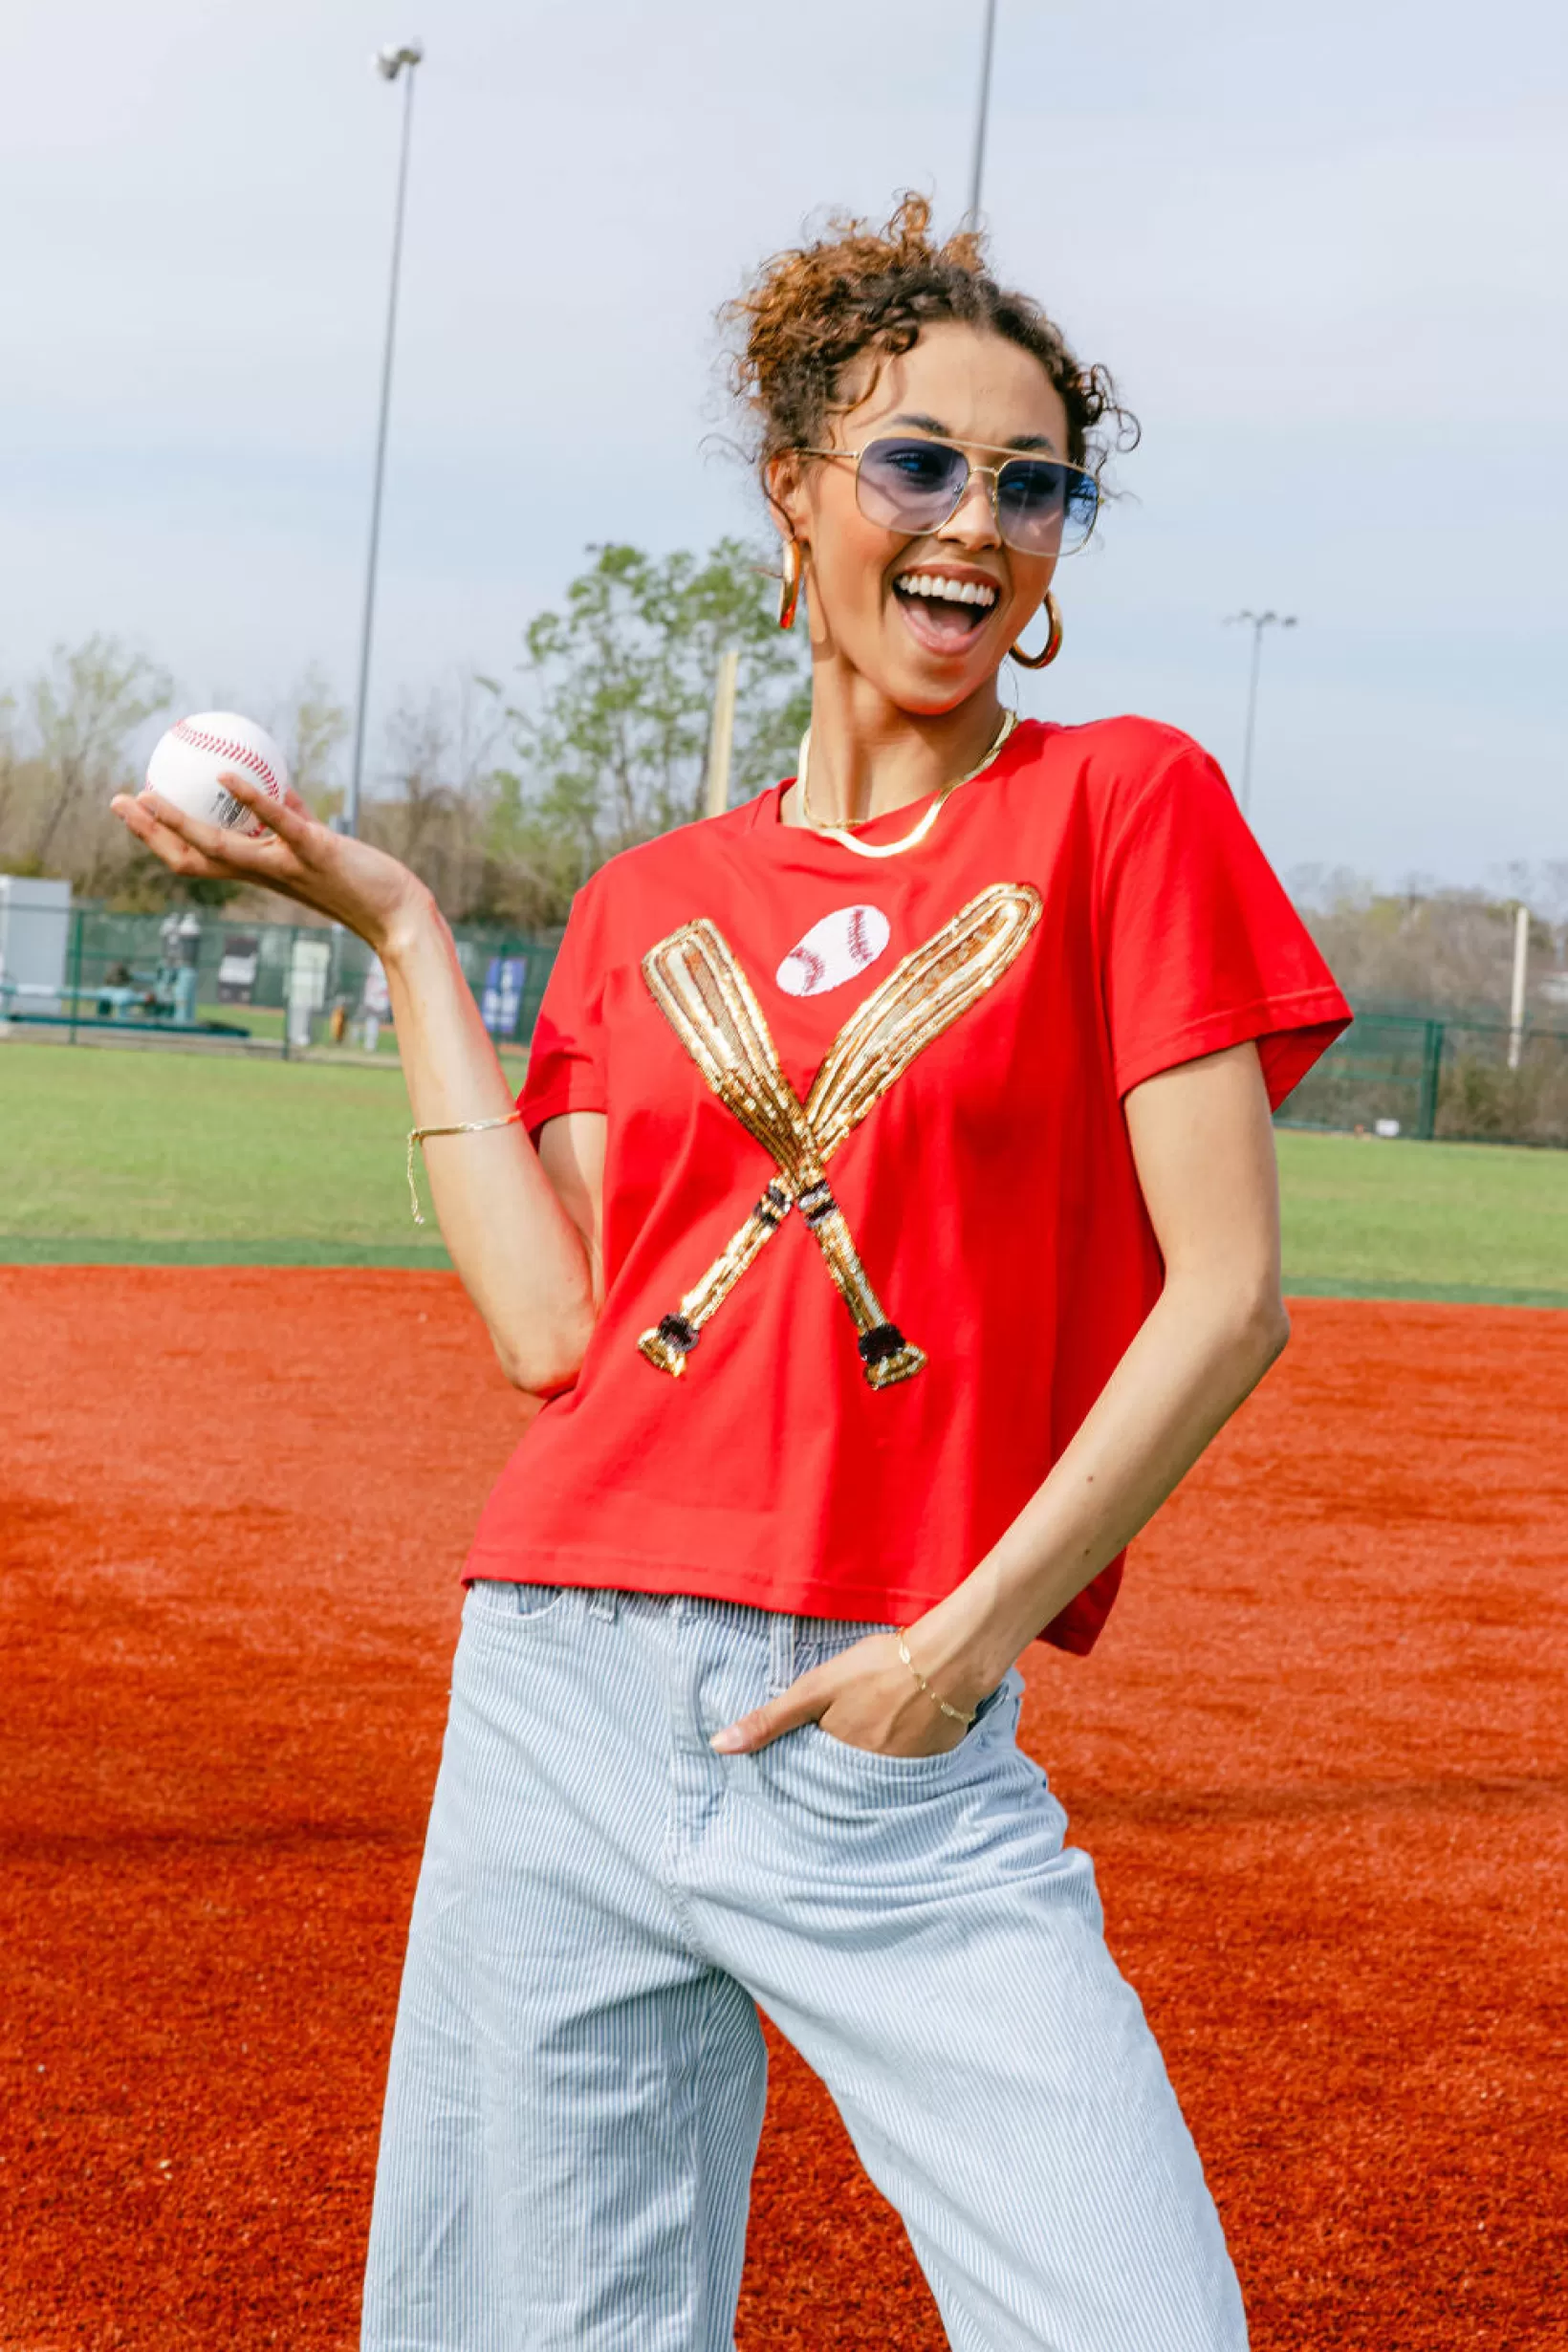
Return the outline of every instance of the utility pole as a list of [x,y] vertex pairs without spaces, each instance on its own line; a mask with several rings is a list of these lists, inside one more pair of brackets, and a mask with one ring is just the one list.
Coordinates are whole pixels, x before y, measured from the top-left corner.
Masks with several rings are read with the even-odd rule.
[[406,70],[400,158],[397,178],[389,289],[374,468],[370,530],[361,626],[352,768],[343,830],[357,836],[359,819],[383,482],[389,419],[410,142],[415,70],[425,55],[421,43],[414,41],[378,51],[372,62],[382,78],[392,83]]
[[1516,907],[1511,999],[1508,1066],[1512,1072],[1518,1069],[1522,1056],[1527,990],[1527,975],[1530,917],[1528,907],[1522,903]]
[[980,83],[972,150],[967,225],[972,229],[978,229],[979,226],[994,43],[996,0],[984,0],[984,21]]
[[1271,609],[1260,612],[1245,610],[1226,618],[1226,625],[1250,624],[1253,633],[1250,670],[1245,734],[1238,803],[1243,815],[1249,813],[1263,631],[1272,624],[1288,630],[1299,625],[1296,616],[1279,614]]
[[706,782],[706,815],[720,816],[728,810],[739,650],[732,646],[720,653],[712,708]]

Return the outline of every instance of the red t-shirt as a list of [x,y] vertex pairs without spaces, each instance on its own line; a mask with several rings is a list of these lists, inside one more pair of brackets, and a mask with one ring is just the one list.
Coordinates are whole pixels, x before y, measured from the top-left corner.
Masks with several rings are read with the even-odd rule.
[[[954,794],[922,845],[879,862],[779,819],[784,788],[615,858],[579,893],[542,1005],[521,1102],[532,1133],[569,1109],[605,1112],[605,1302],[575,1387],[544,1405],[490,1495],[468,1575],[698,1595],[826,1617],[907,1622],[953,1589],[1016,1515],[1085,1415],[1160,1292],[1163,1268],[1136,1178],[1122,1098],[1158,1071],[1255,1038],[1275,1105],[1350,1018],[1344,1001],[1209,757],[1176,730],[1128,717],[1077,728],[1023,723],[990,771]],[[1046,1638],[1073,1651],[1091,1647],[1121,1581],[1116,1561],[1060,1614]],[[905,809],[863,830],[864,840],[898,838],[921,812]]]

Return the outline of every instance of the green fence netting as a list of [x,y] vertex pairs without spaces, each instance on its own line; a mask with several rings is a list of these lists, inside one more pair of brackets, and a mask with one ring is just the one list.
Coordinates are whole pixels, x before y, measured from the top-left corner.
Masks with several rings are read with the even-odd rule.
[[[176,938],[165,915],[115,913],[87,904],[70,913],[62,989],[46,1006],[0,1003],[0,1015],[60,1037],[96,1036],[110,1029],[232,1040],[283,1052],[319,1046],[335,1036],[359,1044],[394,1050],[377,962],[363,943],[346,931],[316,926],[244,922],[220,909],[181,910],[185,928]],[[1516,1035],[1504,1024],[1432,1013],[1363,1010],[1282,1107],[1281,1120],[1295,1126],[1568,1146],[1568,1031],[1528,1028]],[[530,1036],[561,934],[464,924],[454,933],[464,972],[498,1042],[523,1044]]]
[[1360,1129],[1415,1137],[1568,1145],[1568,1032],[1526,1029],[1517,1036],[1506,1025],[1419,1014],[1363,1012],[1290,1097],[1280,1115],[1290,1124],[1348,1131]]

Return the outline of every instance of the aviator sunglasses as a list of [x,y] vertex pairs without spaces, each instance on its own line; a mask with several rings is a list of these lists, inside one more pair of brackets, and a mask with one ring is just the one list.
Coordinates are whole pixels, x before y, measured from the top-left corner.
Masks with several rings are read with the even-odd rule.
[[[803,448],[799,454],[855,464],[857,505],[866,519],[882,527],[915,534],[937,531],[958,509],[973,474],[986,477],[999,535],[1007,546],[1032,555],[1069,555],[1083,547],[1093,530],[1100,503],[1099,486],[1092,473],[1055,458],[1013,455],[995,468],[972,465],[964,448],[946,440],[910,436],[875,438],[859,451]],[[974,445],[1001,456],[995,445]]]

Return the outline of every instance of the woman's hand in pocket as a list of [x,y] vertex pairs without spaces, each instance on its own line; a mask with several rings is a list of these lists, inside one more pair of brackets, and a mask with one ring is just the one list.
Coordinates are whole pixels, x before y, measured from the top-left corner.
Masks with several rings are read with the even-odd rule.
[[[784,1733],[813,1723],[846,1746],[886,1755],[914,1758],[949,1752],[964,1738],[968,1724],[942,1711],[900,1658],[897,1637],[890,1633],[868,1636],[799,1678],[779,1696],[717,1732],[709,1744],[723,1754],[755,1753]],[[969,1713],[979,1700],[961,1688],[949,1703]],[[909,1637],[911,1652],[918,1656],[913,1634]]]

